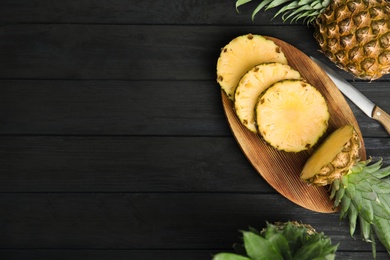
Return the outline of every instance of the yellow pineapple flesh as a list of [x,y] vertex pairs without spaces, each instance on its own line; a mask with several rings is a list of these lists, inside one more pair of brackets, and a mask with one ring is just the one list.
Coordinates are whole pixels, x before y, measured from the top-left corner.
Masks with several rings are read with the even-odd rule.
[[301,179],[311,184],[322,186],[330,184],[335,180],[340,178],[347,174],[352,167],[357,163],[359,156],[360,142],[357,133],[351,125],[345,125],[332,133],[310,157],[302,169]]
[[234,97],[234,93],[239,81],[244,74],[255,66],[265,62],[277,62],[287,64],[287,60],[281,49],[272,41],[260,35],[247,34],[247,35],[238,36],[227,44],[221,51],[220,55],[217,62],[217,81],[222,89],[232,101]]
[[313,147],[327,130],[329,117],[328,107],[324,98],[316,88],[302,80],[284,80],[274,84],[266,90],[262,96],[260,97],[255,109],[256,117],[256,123],[260,134],[269,144],[279,150],[283,150],[289,152],[299,152]]
[[288,79],[300,79],[301,76],[299,72],[293,69],[289,65],[278,63],[264,63],[256,66],[245,74],[240,81],[235,91],[234,102],[235,111],[238,117],[244,126],[248,128],[251,132],[256,133],[258,132],[255,123],[255,113],[254,111],[258,98],[263,91],[273,84],[281,80]]

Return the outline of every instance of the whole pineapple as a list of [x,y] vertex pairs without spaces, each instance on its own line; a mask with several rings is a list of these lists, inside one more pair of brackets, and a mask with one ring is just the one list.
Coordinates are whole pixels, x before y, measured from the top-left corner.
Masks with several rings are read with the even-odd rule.
[[[291,19],[293,21],[301,19],[313,24],[315,29],[314,36],[318,43],[323,53],[334,63],[342,69],[349,72],[358,78],[368,80],[375,80],[390,72],[390,3],[386,0],[310,0],[303,1],[296,0],[263,0],[258,6],[252,14],[252,18],[263,8],[267,9],[277,7],[281,7],[275,16],[282,15],[283,20]],[[251,1],[253,0],[236,0],[236,8]]]
[[321,233],[316,232],[312,226],[306,224],[302,224],[295,221],[279,222],[273,224],[267,223],[267,227],[260,231],[252,228],[248,231],[243,231],[243,245],[237,244],[234,246],[236,253],[220,253],[214,256],[212,260],[252,260],[250,259],[267,260],[272,259],[272,260],[295,259],[303,260],[324,259],[330,260],[335,259],[335,255],[338,245],[333,245],[329,237]]
[[359,155],[360,142],[356,132],[352,126],[346,125],[333,132],[315,151],[308,160],[303,168],[301,178],[310,184],[323,186],[330,185],[331,189],[331,193],[330,197],[334,200],[334,206],[340,208],[340,219],[348,217],[350,225],[350,232],[352,236],[355,231],[357,223],[359,223],[362,237],[366,242],[372,242],[373,255],[375,259],[376,252],[375,248],[375,234],[390,254],[390,179],[383,179],[390,175],[390,167],[381,168],[382,164],[381,160],[370,165],[370,160],[360,162]]

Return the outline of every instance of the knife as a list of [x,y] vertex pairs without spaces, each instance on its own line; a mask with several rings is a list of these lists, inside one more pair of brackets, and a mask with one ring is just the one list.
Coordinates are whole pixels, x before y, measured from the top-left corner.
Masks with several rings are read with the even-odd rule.
[[367,116],[376,120],[380,122],[388,133],[390,135],[390,115],[386,113],[386,112],[376,105],[370,100],[360,92],[352,85],[329,67],[317,59],[311,56],[310,58],[318,65],[322,68],[334,83],[342,93],[346,96],[362,110]]

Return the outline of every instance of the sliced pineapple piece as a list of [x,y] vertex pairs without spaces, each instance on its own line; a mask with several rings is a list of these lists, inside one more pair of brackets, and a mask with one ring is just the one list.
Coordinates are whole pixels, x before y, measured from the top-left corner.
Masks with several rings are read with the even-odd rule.
[[345,125],[335,131],[329,136],[326,139],[315,151],[306,162],[301,173],[301,179],[313,184],[323,186],[332,183],[335,179],[339,179],[348,173],[350,169],[356,164],[359,157],[360,142],[357,133],[351,125]]
[[236,113],[241,122],[251,131],[255,133],[258,133],[255,123],[255,118],[254,108],[261,93],[274,83],[286,79],[300,79],[301,77],[300,73],[292,68],[288,65],[279,63],[264,63],[256,66],[245,74],[241,79],[236,89],[234,99],[234,104]]
[[321,136],[325,133],[328,126],[329,114],[327,105],[325,100],[319,91],[311,85],[302,80],[284,80],[274,84],[270,87],[261,95],[255,108],[256,118],[259,133],[270,145],[279,150],[283,150],[289,152],[299,152],[313,147],[318,141]]
[[221,53],[217,62],[217,81],[223,90],[232,101],[234,97],[234,93],[240,79],[245,73],[256,65],[266,62],[277,62],[287,64],[287,59],[279,47],[273,41],[269,40],[262,36],[258,35],[247,34],[247,35],[238,36],[225,46],[221,51]]

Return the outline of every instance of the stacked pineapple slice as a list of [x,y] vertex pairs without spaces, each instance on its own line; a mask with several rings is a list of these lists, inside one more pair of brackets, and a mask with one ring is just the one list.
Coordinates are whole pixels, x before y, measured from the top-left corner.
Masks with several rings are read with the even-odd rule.
[[247,129],[260,136],[273,147],[279,150],[289,152],[299,152],[313,147],[325,132],[328,126],[329,115],[327,105],[321,93],[302,78],[299,72],[289,66],[286,58],[280,47],[272,41],[260,35],[246,34],[234,39],[222,49],[217,65],[217,80],[221,88],[234,103],[234,109],[238,118]]
[[[263,37],[249,34],[245,36],[241,36],[233,40],[234,44],[228,45],[223,49],[217,65],[218,82],[227,95],[234,103],[236,113],[243,125],[253,132],[259,135],[273,147],[279,150],[290,152],[298,152],[313,146],[325,132],[328,124],[329,115],[326,103],[320,93],[303,79],[294,69],[290,68],[280,48],[276,47],[273,42]],[[364,240],[372,243],[373,255],[375,259],[375,240],[376,236],[390,254],[390,180],[386,177],[390,176],[390,166],[381,169],[382,160],[371,164],[371,160],[363,161],[359,158],[360,141],[354,128],[349,125],[345,125],[332,133],[320,144],[316,148],[304,166],[301,173],[301,179],[311,185],[330,186],[330,198],[334,200],[334,206],[340,208],[340,219],[348,217],[350,224],[350,235],[354,234],[358,222]],[[252,56],[255,52],[260,57],[256,59]],[[257,39],[256,44],[252,44],[252,39]],[[282,60],[275,62],[275,56]],[[272,53],[264,53],[260,50],[265,50]],[[270,56],[274,60],[267,60]],[[268,47],[263,49],[263,44]],[[304,113],[309,110],[310,114]]]

